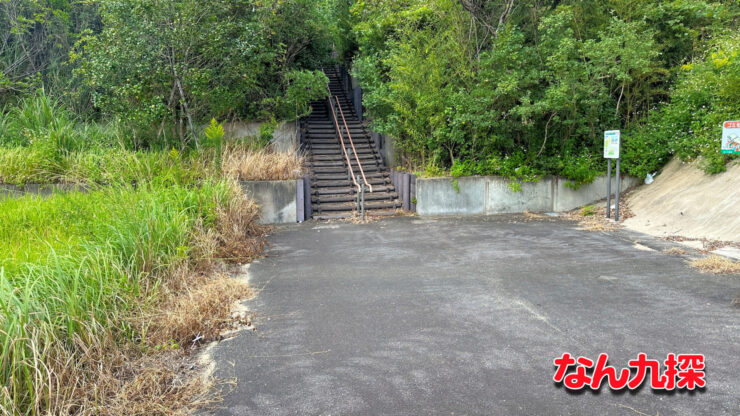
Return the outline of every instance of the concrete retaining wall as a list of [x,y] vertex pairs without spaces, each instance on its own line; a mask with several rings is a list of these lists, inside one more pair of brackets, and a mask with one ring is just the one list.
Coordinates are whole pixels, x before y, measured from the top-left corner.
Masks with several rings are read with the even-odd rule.
[[82,185],[66,184],[46,184],[42,185],[38,184],[17,185],[5,184],[0,184],[0,198],[5,197],[15,198],[27,195],[35,195],[45,197],[58,193],[74,191],[83,192],[87,191],[86,187]]
[[[271,142],[274,149],[280,152],[288,152],[295,151],[299,145],[299,139],[297,134],[295,121],[287,121],[281,123],[275,128]],[[226,137],[236,139],[250,137],[258,137],[260,134],[260,129],[263,123],[259,122],[225,122],[224,127]]]
[[247,196],[255,200],[262,210],[260,223],[264,224],[276,224],[302,222],[311,216],[310,211],[306,212],[304,179],[296,180],[274,181],[240,181],[242,188]]
[[[416,189],[417,211],[420,216],[443,215],[486,215],[507,213],[538,212],[559,212],[571,210],[606,198],[606,177],[599,177],[593,183],[581,186],[576,190],[567,187],[565,179],[554,177],[547,177],[535,183],[521,183],[521,191],[515,192],[510,187],[511,180],[500,177],[490,176],[488,177],[463,177],[456,180],[449,178],[416,178]],[[639,180],[632,177],[622,177],[622,191],[638,185]],[[616,188],[616,180],[612,178],[612,193]]]

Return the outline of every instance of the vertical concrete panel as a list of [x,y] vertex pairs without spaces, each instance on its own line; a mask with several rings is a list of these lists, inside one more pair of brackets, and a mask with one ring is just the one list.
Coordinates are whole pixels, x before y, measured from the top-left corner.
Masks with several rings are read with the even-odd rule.
[[288,181],[241,181],[240,183],[247,196],[255,200],[262,210],[260,220],[262,224],[295,223],[297,216],[297,180],[290,180]]
[[397,165],[394,143],[394,139],[391,137],[385,135],[381,135],[382,143],[383,141],[382,150],[383,158],[387,167],[392,168],[396,167]]
[[411,190],[410,179],[410,174],[404,172],[403,177],[403,186],[404,190],[403,197],[403,209],[408,211],[410,208],[410,204],[411,200],[410,196]]
[[410,211],[415,212],[416,212],[416,183],[417,179],[415,175],[411,174],[410,175],[410,188],[411,186],[410,195]]
[[521,190],[515,192],[510,185],[513,182],[503,177],[486,177],[487,185],[486,210],[486,214],[514,213],[521,213],[526,211],[535,212],[539,212],[550,211],[552,204],[552,186],[550,178],[546,178],[534,183],[520,183]]
[[304,209],[306,220],[311,219],[313,214],[312,201],[311,185],[311,181],[310,174],[306,174],[303,179],[304,187],[305,208]]
[[305,193],[304,183],[303,179],[298,179],[296,187],[297,194],[296,201],[296,222],[302,222],[306,220],[305,209],[305,196],[304,191]]
[[362,107],[362,90],[360,87],[356,87],[353,92],[353,98],[354,108],[357,116],[360,122],[364,121],[363,120]]
[[481,177],[458,178],[456,188],[452,178],[419,178],[416,183],[417,213],[422,216],[439,215],[473,215],[485,213],[485,195],[486,179]]

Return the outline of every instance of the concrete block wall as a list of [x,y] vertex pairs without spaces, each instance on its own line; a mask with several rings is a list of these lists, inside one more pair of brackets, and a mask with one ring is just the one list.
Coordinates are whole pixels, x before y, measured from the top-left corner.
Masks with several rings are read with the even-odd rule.
[[[278,124],[273,133],[273,137],[271,143],[275,150],[281,152],[289,152],[294,151],[300,147],[300,137],[297,133],[296,125],[296,121],[286,121]],[[259,122],[238,122],[224,122],[225,137],[237,139],[249,137],[258,137],[260,134],[260,129],[263,123]]]
[[255,200],[262,210],[259,223],[266,224],[279,224],[301,222],[311,217],[310,204],[306,204],[307,193],[304,179],[296,180],[274,181],[240,181],[241,186],[247,196]]
[[[567,211],[590,204],[596,201],[606,198],[607,177],[605,176],[597,177],[591,184],[582,185],[576,190],[566,186],[567,181],[561,178],[555,178],[554,195],[553,206],[552,211],[557,212]],[[635,177],[627,176],[623,175],[620,192],[634,187],[640,184],[640,179]],[[612,175],[611,191],[613,196],[616,191],[616,178]]]
[[[566,186],[567,180],[555,177],[546,177],[535,183],[520,183],[521,191],[515,192],[510,185],[512,181],[503,177],[488,176],[484,177],[440,178],[416,178],[416,212],[421,216],[442,215],[485,215],[530,212],[559,212],[571,210],[606,198],[606,176],[598,177],[593,183],[581,186],[575,190]],[[621,188],[623,191],[635,186],[640,182],[637,178],[623,176]],[[612,193],[616,191],[616,179],[612,178]]]

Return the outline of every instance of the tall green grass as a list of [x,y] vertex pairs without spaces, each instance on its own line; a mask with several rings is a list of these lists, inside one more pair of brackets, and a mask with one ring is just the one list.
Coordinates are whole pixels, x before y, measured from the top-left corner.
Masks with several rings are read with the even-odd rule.
[[0,111],[0,146],[7,147],[13,147],[20,146],[27,147],[44,144],[49,148],[62,151],[77,151],[95,148],[113,147],[122,145],[126,136],[124,127],[120,122],[94,123],[83,123],[72,113],[55,100],[43,93],[26,97],[17,104]]
[[54,406],[60,402],[75,402],[65,395],[73,394],[74,389],[64,384],[80,382],[63,378],[68,368],[85,364],[82,359],[100,340],[111,336],[121,342],[132,342],[143,337],[128,320],[132,313],[154,295],[158,286],[171,275],[174,268],[196,254],[197,231],[215,226],[220,208],[229,203],[236,193],[229,184],[206,182],[197,188],[176,185],[140,184],[136,187],[118,186],[86,193],[59,194],[43,199],[28,196],[18,199],[0,200],[0,407],[12,414],[40,414],[60,411]]
[[42,184],[58,183],[93,184],[130,184],[154,180],[180,184],[195,183],[213,176],[218,172],[212,152],[190,152],[183,154],[175,150],[167,151],[133,151],[120,148],[101,149],[73,152],[60,152],[38,147],[22,147],[4,148],[0,147],[0,183],[19,184],[37,183]]

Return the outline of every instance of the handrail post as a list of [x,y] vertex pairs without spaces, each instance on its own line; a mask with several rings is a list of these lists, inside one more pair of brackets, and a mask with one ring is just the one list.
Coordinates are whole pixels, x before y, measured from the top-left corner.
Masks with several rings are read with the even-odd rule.
[[344,116],[342,108],[337,96],[333,96],[336,102],[340,112],[341,118],[342,116],[344,126],[348,136],[353,153],[365,185],[367,185],[371,193],[373,192],[372,185],[367,181],[365,173],[356,151],[351,134],[347,125],[345,116]]
[[[357,188],[358,194],[358,211],[360,208],[359,199],[362,193],[362,188],[357,181],[353,171],[347,150],[344,144],[344,140],[342,132],[337,119],[336,111],[332,102],[331,98],[329,98],[329,108],[332,114],[334,121],[335,126],[338,136],[339,143],[342,149],[348,167],[349,177]],[[349,136],[350,143],[352,144],[351,136]],[[348,136],[350,131],[347,128]],[[339,104],[338,98],[337,103]],[[364,202],[361,204],[364,205]],[[345,126],[346,128],[346,121]],[[341,106],[340,109],[341,112]]]
[[362,221],[365,221],[365,217],[366,213],[365,208],[365,187],[363,184],[361,187],[361,201],[360,205],[361,213],[361,217]]

